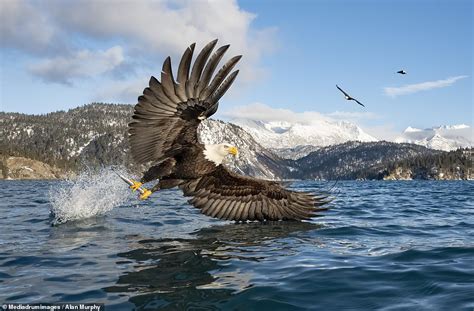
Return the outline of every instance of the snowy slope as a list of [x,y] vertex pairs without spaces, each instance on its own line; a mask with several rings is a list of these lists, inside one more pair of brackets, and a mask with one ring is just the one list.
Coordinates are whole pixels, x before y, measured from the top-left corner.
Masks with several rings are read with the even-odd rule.
[[424,146],[433,149],[448,151],[457,149],[463,147],[470,147],[474,145],[473,130],[470,126],[463,124],[459,125],[447,126],[441,126],[424,129],[420,129],[409,127],[398,137],[395,140],[395,142],[402,143],[412,143]]
[[376,141],[377,139],[364,132],[361,128],[350,122],[325,119],[316,120],[310,124],[296,123],[292,123],[284,121],[270,121],[268,122],[245,119],[236,119],[231,121],[240,126],[254,137],[256,141],[265,147],[274,149],[279,148],[292,148],[303,145],[320,146],[325,146],[343,143],[347,141],[364,141],[362,142]]
[[207,144],[228,143],[238,147],[239,153],[238,157],[226,157],[225,164],[236,172],[246,175],[254,176],[266,179],[277,179],[281,176],[287,174],[291,168],[288,168],[282,159],[269,150],[263,147],[249,134],[240,127],[234,124],[212,119],[209,119],[202,122],[198,129],[200,139],[202,143]]

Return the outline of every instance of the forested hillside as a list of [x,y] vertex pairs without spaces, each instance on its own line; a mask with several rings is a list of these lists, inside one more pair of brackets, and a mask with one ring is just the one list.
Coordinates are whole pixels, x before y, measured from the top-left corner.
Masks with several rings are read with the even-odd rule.
[[296,169],[293,173],[293,177],[329,180],[340,179],[360,179],[364,180],[371,179],[473,179],[472,168],[472,149],[461,149],[449,152],[440,151],[413,144],[401,144],[389,142],[348,142],[343,144],[321,148],[304,157],[292,162]]
[[421,179],[436,180],[469,179],[474,179],[474,172],[472,172],[474,151],[473,149],[464,148],[453,151],[434,154],[426,156],[418,156],[414,158],[402,160],[389,164],[383,174],[384,174],[383,179]]
[[127,124],[130,120],[134,108],[129,105],[122,105],[94,103],[66,111],[60,111],[43,115],[30,115],[0,112],[0,150],[7,155],[20,156],[37,160],[68,170],[77,170],[84,165],[115,164],[127,164],[131,163],[125,138]]

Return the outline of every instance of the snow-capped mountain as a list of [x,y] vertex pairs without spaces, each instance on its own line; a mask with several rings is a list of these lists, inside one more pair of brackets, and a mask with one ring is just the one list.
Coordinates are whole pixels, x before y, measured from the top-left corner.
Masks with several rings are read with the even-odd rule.
[[395,140],[395,142],[402,143],[411,143],[421,145],[433,149],[448,151],[466,147],[470,147],[474,145],[473,130],[470,126],[463,124],[458,125],[446,126],[441,126],[424,129],[409,127],[398,137]]
[[318,146],[319,147],[338,144],[350,141],[361,141],[366,142],[378,140],[365,132],[355,124],[345,121],[339,121],[322,118],[309,124],[299,123],[292,123],[285,121],[258,121],[246,119],[235,119],[230,121],[240,126],[254,137],[256,141],[265,147],[274,149],[287,148],[292,148],[304,145]]
[[212,119],[209,119],[202,122],[198,129],[200,141],[205,144],[230,143],[237,147],[240,154],[236,157],[226,157],[225,164],[236,172],[267,179],[276,179],[280,176],[288,174],[291,169],[285,165],[284,161],[269,150],[263,147],[249,134],[240,127],[234,124]]

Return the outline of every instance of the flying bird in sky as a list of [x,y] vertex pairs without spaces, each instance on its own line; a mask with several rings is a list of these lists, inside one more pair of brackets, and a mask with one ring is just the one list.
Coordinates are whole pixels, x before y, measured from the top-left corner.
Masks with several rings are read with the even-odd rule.
[[403,70],[396,71],[398,72],[396,73],[400,74],[404,75],[408,73],[407,72]]
[[338,86],[338,85],[335,86],[343,93],[346,100],[352,100],[359,104],[360,105],[364,107],[366,107],[363,104],[356,99],[352,97]]
[[[198,55],[191,66],[195,43],[188,47],[182,56],[178,69],[176,81],[173,76],[170,57],[166,58],[161,73],[161,82],[151,76],[149,87],[145,88],[134,109],[133,121],[129,125],[129,139],[132,157],[139,163],[151,165],[139,181],[132,181],[131,189],[141,189],[141,199],[146,199],[155,191],[177,187],[181,189],[184,195],[192,197],[188,202],[198,208],[204,214],[216,218],[239,221],[290,220],[302,220],[321,215],[316,213],[328,209],[322,206],[328,203],[327,196],[295,191],[286,189],[278,182],[258,179],[237,174],[227,169],[222,163],[225,157],[229,155],[237,156],[238,152],[236,147],[228,143],[214,144],[203,144],[199,142],[197,130],[200,123],[214,114],[218,108],[218,102],[234,81],[239,71],[231,71],[242,56],[233,57],[213,76],[215,69],[230,45],[226,45],[219,48],[210,56],[218,40],[214,40],[206,45]],[[142,184],[156,179],[160,180],[151,190],[143,189]]]

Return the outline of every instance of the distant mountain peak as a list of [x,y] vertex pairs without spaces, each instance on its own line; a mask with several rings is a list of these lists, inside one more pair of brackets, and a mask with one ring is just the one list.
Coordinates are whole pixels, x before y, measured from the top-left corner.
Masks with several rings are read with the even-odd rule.
[[395,139],[395,142],[402,143],[411,143],[421,145],[433,149],[448,151],[460,148],[472,147],[474,145],[473,132],[471,126],[464,124],[460,124],[456,125],[445,125],[437,126],[425,129],[419,129],[411,127],[410,126],[405,129],[402,134]]
[[411,132],[419,132],[423,130],[421,129],[415,128],[410,126],[409,126],[403,131],[408,133]]

